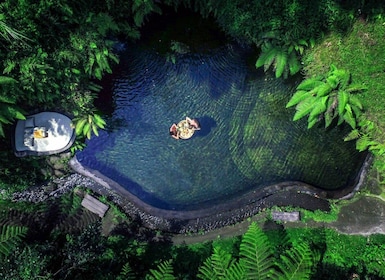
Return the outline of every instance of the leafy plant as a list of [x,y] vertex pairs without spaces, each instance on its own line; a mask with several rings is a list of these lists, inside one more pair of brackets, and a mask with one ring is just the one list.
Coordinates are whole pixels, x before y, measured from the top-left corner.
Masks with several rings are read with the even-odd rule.
[[19,226],[4,225],[0,227],[0,257],[5,257],[9,255],[17,244],[20,243],[22,238],[26,235],[27,231],[27,227]]
[[148,15],[152,13],[156,13],[161,14],[162,12],[160,8],[155,4],[155,1],[151,0],[144,1],[142,0],[134,0],[132,6],[133,17],[135,25],[139,27],[143,24],[144,20]]
[[262,49],[261,55],[259,57],[256,62],[256,68],[263,66],[265,72],[272,67],[275,72],[275,76],[278,78],[282,76],[286,78],[290,75],[296,74],[300,69],[299,57],[295,50],[302,50],[297,45],[295,49],[294,46],[289,46],[291,47],[277,45],[270,42],[266,42],[268,43],[263,44],[261,49]]
[[243,264],[247,272],[246,274],[248,279],[267,279],[276,276],[276,271],[273,270],[274,264],[274,259],[272,253],[273,253],[269,241],[267,237],[259,227],[254,223],[249,227],[249,229],[244,235],[240,247],[240,255],[244,261]]
[[369,120],[364,117],[362,117],[358,124],[358,126],[349,133],[344,139],[344,141],[348,141],[355,140],[356,142],[356,149],[361,152],[368,150],[374,154],[377,158],[374,164],[380,171],[385,171],[385,143],[381,142],[381,138],[377,135],[380,130],[374,122]]
[[137,279],[134,272],[132,270],[129,263],[125,263],[127,264],[124,264],[119,276],[116,278],[119,280],[133,280]]
[[225,251],[220,247],[214,247],[213,253],[203,264],[199,269],[197,277],[201,279],[240,279],[244,278],[246,274],[245,269],[243,264],[235,262],[231,254],[230,254]]
[[296,243],[291,250],[286,250],[285,254],[281,255],[280,260],[277,264],[282,274],[277,279],[309,279],[312,273],[313,255],[310,249],[308,244],[304,243]]
[[5,21],[5,15],[1,13],[0,16],[0,36],[4,38],[5,40],[9,41],[16,40],[21,41],[25,40],[29,40],[29,39],[18,31],[8,25]]
[[239,260],[234,259],[231,255],[225,252],[220,248],[214,249],[212,256],[208,258],[200,268],[197,277],[201,279],[297,279],[309,279],[311,275],[314,261],[312,252],[306,243],[300,245],[296,243],[291,248],[287,250],[281,255],[280,259],[276,259],[273,255],[273,249],[266,234],[253,222],[247,232],[243,235],[240,247]]
[[73,124],[75,128],[75,131],[77,135],[86,137],[90,140],[92,132],[97,136],[99,136],[98,130],[100,129],[104,129],[106,124],[106,122],[102,119],[100,115],[99,115],[95,113],[93,114],[89,114],[85,116],[81,117],[78,117],[73,120]]
[[173,274],[173,272],[172,261],[170,260],[162,262],[158,265],[156,270],[152,269],[150,269],[150,274],[146,276],[146,279],[151,280],[173,280],[177,279]]
[[324,76],[306,79],[298,85],[297,90],[286,105],[286,108],[296,106],[296,112],[293,118],[294,122],[308,115],[308,128],[312,127],[321,120],[324,119],[326,127],[330,126],[333,120],[338,118],[338,126],[344,122],[348,123],[354,130],[357,124],[357,120],[361,115],[363,107],[358,98],[351,94],[367,89],[362,85],[357,85],[351,84],[351,75],[347,70],[338,69],[332,64],[331,69],[325,77]]
[[16,104],[16,97],[12,94],[10,94],[13,89],[13,85],[17,82],[12,78],[4,76],[0,76],[0,136],[3,137],[5,136],[3,126],[3,124],[10,124],[16,119],[25,119],[24,113]]

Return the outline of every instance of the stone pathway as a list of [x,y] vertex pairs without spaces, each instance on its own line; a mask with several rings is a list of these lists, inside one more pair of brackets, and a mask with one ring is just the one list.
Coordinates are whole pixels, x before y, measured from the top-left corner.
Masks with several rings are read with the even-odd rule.
[[349,234],[357,234],[365,236],[378,233],[381,234],[385,234],[385,202],[378,198],[368,196],[364,196],[346,206],[342,208],[338,216],[338,220],[336,222],[330,223],[330,227],[334,228],[338,231],[342,233]]

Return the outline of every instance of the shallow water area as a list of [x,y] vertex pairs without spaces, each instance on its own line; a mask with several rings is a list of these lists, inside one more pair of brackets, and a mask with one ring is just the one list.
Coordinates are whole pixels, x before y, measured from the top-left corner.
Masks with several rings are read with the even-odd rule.
[[[202,208],[225,202],[249,191],[285,181],[301,181],[314,186],[330,190],[339,189],[352,183],[362,163],[363,157],[355,150],[354,143],[344,142],[343,137],[349,131],[339,127],[327,130],[320,126],[307,131],[306,121],[292,122],[294,109],[286,110],[285,105],[295,89],[295,83],[286,82],[259,71],[252,71],[247,66],[249,51],[235,45],[228,45],[205,54],[190,53],[177,55],[175,63],[154,51],[129,46],[121,57],[121,72],[114,74],[112,89],[115,109],[108,123],[109,128],[90,140],[85,149],[77,154],[78,161],[86,168],[96,170],[145,202],[158,208],[178,210],[190,210]],[[169,136],[169,126],[187,117],[198,119],[202,128],[189,140],[175,140]]]

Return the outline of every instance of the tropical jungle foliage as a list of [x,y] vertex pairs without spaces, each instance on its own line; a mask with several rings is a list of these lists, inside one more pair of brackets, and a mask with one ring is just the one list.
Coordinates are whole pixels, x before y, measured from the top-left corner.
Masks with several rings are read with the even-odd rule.
[[332,64],[331,69],[325,77],[318,77],[306,79],[297,86],[297,90],[287,104],[286,108],[296,105],[296,112],[293,119],[294,121],[298,120],[307,115],[308,115],[308,128],[312,127],[322,119],[325,123],[325,127],[329,127],[334,119],[338,118],[338,125],[346,122],[355,130],[357,121],[361,114],[363,107],[359,99],[351,94],[366,89],[364,86],[351,84],[351,75],[347,70],[338,69]]
[[[145,229],[138,221],[120,218],[119,210],[114,208],[102,219],[80,206],[81,198],[84,194],[84,190],[78,189],[64,195],[59,199],[54,199],[41,203],[15,202],[3,200],[0,206],[0,240],[1,244],[0,263],[0,278],[5,279],[167,279],[348,279],[354,275],[370,279],[385,276],[385,271],[381,263],[385,255],[383,235],[375,235],[370,237],[346,236],[329,229],[285,229],[281,226],[267,220],[251,224],[243,236],[229,239],[221,239],[211,242],[174,246],[166,234]],[[113,220],[116,227],[109,232]],[[264,226],[271,229],[262,230]],[[104,198],[104,203],[110,203]]]
[[296,245],[287,250],[281,255],[279,260],[274,260],[273,251],[268,238],[254,222],[243,236],[240,246],[240,258],[235,262],[232,256],[219,247],[214,247],[214,251],[210,258],[205,261],[203,265],[199,269],[198,277],[201,279],[309,279],[311,274],[313,263],[313,258],[312,253],[309,247],[306,243]]
[[[379,235],[369,237],[345,236],[327,229],[301,229],[287,231],[287,235],[279,231],[262,231],[253,224],[241,240],[237,238],[187,246],[171,246],[168,236],[144,228],[139,219],[121,221],[114,231],[101,235],[106,218],[101,221],[98,217],[80,207],[80,198],[71,193],[57,199],[35,204],[11,201],[11,194],[47,179],[40,171],[46,161],[37,158],[15,159],[11,151],[10,139],[12,122],[36,111],[57,110],[71,114],[80,136],[89,137],[105,126],[103,113],[93,104],[101,89],[100,80],[112,71],[119,60],[119,53],[115,48],[115,43],[139,39],[141,29],[154,14],[160,14],[167,9],[187,9],[214,20],[230,40],[256,47],[255,65],[267,71],[272,69],[277,77],[293,75],[302,70],[307,79],[298,86],[297,94],[288,105],[297,106],[296,118],[308,116],[309,128],[322,120],[328,128],[336,119],[337,123],[346,122],[353,130],[346,140],[357,139],[357,149],[370,149],[376,156],[376,166],[385,171],[385,116],[382,102],[384,93],[384,65],[380,57],[384,52],[384,6],[381,1],[297,0],[269,1],[195,0],[133,0],[59,1],[5,0],[0,3],[0,56],[2,75],[0,79],[0,136],[6,136],[0,139],[0,186],[2,198],[0,205],[0,278],[5,279],[195,279],[199,274],[200,279],[231,277],[235,279],[268,275],[299,279],[351,279],[358,276],[364,279],[384,278],[384,237]],[[367,89],[359,100],[351,93],[362,88],[357,86],[365,84]],[[190,48],[187,41],[177,44],[168,44],[174,47]]]

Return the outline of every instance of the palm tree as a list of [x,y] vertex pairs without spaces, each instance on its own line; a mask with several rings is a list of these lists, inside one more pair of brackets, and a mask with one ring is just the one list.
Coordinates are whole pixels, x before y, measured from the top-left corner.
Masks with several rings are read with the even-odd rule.
[[296,105],[296,112],[293,118],[294,122],[308,115],[308,128],[312,127],[321,120],[325,120],[325,127],[330,126],[333,120],[338,118],[337,126],[344,122],[348,123],[355,130],[357,123],[357,119],[360,117],[363,107],[359,99],[352,94],[366,89],[364,85],[357,85],[351,84],[351,75],[347,70],[337,69],[333,64],[326,76],[315,77],[307,79],[299,84],[296,91],[285,107],[288,108]]

